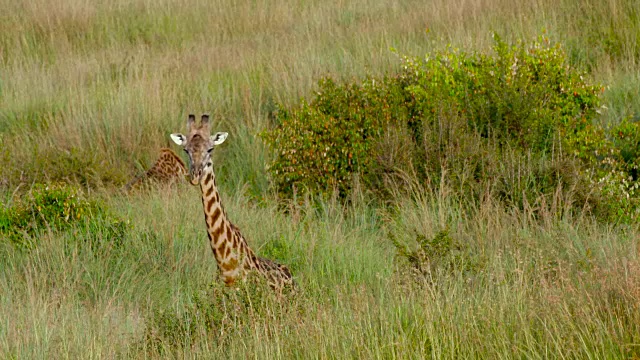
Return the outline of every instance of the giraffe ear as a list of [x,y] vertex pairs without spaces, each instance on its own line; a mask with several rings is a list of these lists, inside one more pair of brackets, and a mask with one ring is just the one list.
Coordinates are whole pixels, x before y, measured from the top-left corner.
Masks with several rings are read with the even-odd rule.
[[182,146],[186,143],[186,139],[184,136],[184,135],[178,133],[169,134],[171,138],[177,145]]
[[213,145],[219,145],[225,141],[228,135],[228,133],[226,132],[217,132],[217,133],[211,136],[211,140],[213,143]]

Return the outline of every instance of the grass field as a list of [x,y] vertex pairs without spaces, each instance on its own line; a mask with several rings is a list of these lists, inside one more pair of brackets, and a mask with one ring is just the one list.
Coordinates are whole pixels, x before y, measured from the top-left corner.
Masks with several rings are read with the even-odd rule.
[[[506,208],[490,199],[470,207],[443,183],[438,193],[415,191],[412,197],[391,199],[388,207],[377,207],[366,194],[356,193],[348,206],[332,199],[291,205],[286,213],[277,202],[264,168],[270,155],[257,134],[269,126],[268,114],[277,104],[294,105],[313,93],[317,80],[326,74],[341,79],[391,72],[400,67],[399,54],[420,55],[451,45],[462,49],[489,51],[492,31],[511,41],[532,39],[543,33],[566,48],[572,64],[605,85],[603,124],[640,116],[640,3],[633,0],[577,1],[526,0],[517,3],[505,0],[355,1],[205,1],[201,0],[33,1],[0,0],[0,189],[0,200],[7,209],[35,184],[69,183],[82,189],[83,197],[100,202],[112,217],[59,231],[43,228],[28,236],[35,245],[30,251],[15,247],[6,238],[0,240],[0,358],[544,358],[640,358],[640,231],[636,225],[604,224],[585,214],[569,214],[552,204],[542,210]],[[231,291],[222,287],[206,238],[198,189],[185,184],[124,195],[117,189],[154,160],[160,147],[170,145],[168,133],[183,132],[187,113],[212,113],[215,131],[228,131],[231,135],[214,157],[225,208],[259,254],[279,260],[291,268],[300,287],[297,295],[281,299],[258,286]],[[415,269],[398,253],[393,241],[412,246],[421,238],[441,241],[444,247],[424,268]]]

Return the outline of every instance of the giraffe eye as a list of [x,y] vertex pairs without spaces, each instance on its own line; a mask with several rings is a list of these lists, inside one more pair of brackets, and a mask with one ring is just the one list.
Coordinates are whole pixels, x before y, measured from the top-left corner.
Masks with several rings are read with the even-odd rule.
[[187,149],[183,149],[184,152],[188,154],[188,150]]
[[214,148],[212,148],[214,147],[210,148],[206,151],[209,153],[211,153],[212,152]]

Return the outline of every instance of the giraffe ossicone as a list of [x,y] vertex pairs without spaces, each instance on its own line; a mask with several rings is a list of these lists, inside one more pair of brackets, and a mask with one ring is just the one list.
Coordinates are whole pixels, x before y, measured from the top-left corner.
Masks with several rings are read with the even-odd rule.
[[293,285],[293,279],[290,271],[286,266],[267,259],[257,257],[238,228],[229,221],[222,206],[215,180],[215,175],[211,155],[215,146],[222,144],[228,138],[228,133],[220,132],[210,135],[209,115],[203,115],[199,124],[195,123],[195,116],[191,114],[188,118],[186,135],[175,133],[170,135],[171,139],[178,145],[183,147],[188,156],[190,183],[194,185],[199,185],[202,193],[202,202],[209,241],[222,279],[229,287],[238,280],[245,279],[250,272],[255,272],[265,278],[271,287],[277,289]]

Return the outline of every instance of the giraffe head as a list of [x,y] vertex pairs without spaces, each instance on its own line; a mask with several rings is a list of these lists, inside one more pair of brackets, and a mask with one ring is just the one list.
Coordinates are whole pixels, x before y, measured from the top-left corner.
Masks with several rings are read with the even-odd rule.
[[228,135],[226,132],[219,132],[210,136],[209,115],[202,115],[200,124],[196,124],[194,115],[190,113],[187,123],[187,136],[176,132],[170,135],[171,139],[178,145],[183,147],[189,158],[189,164],[190,182],[194,185],[198,185],[206,169],[211,168],[212,166],[211,154],[215,146],[224,142]]

